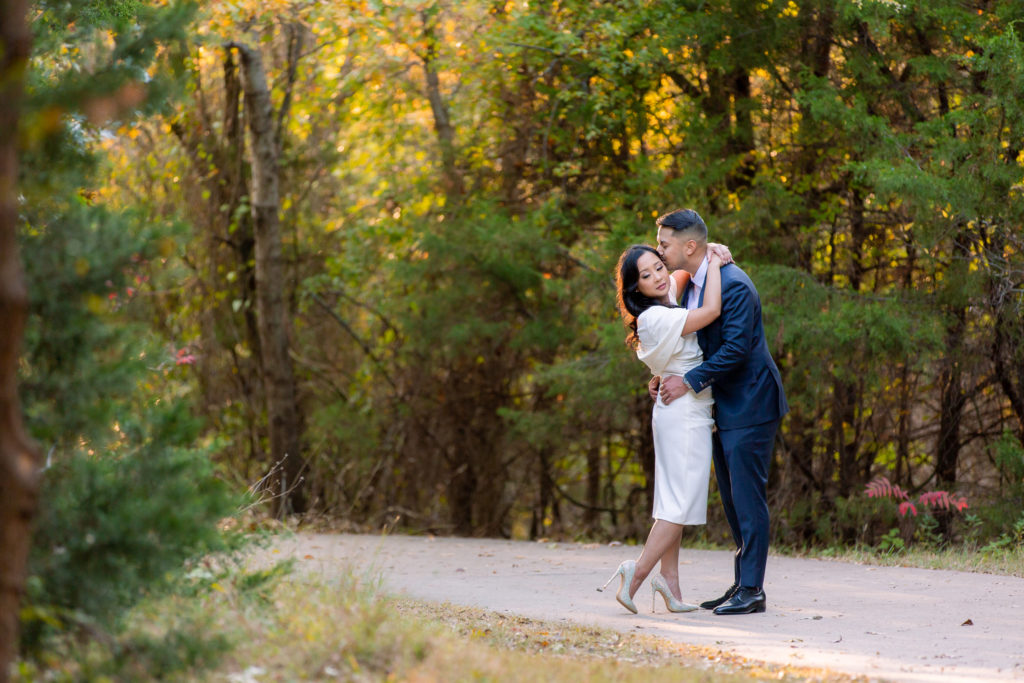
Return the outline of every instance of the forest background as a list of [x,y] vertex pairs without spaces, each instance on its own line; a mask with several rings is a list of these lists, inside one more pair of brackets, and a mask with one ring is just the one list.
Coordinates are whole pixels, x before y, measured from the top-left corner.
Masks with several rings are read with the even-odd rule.
[[[1024,49],[1019,34],[1024,5],[1010,0],[723,0],[316,2],[29,2],[27,20],[33,36],[19,136],[18,235],[30,300],[19,374],[21,405],[45,466],[29,591],[28,633],[54,623],[57,606],[97,615],[117,604],[82,605],[71,579],[84,571],[157,577],[190,553],[219,546],[212,525],[239,505],[227,492],[250,489],[257,509],[339,527],[525,538],[642,539],[648,527],[654,458],[645,370],[629,350],[614,304],[613,265],[624,246],[654,240],[654,218],[674,208],[695,207],[760,288],[768,341],[792,406],[776,444],[769,488],[774,542],[795,547],[961,540],[1021,544],[1024,533]],[[970,506],[912,515],[865,497],[865,487],[881,475],[911,498],[943,490]],[[713,494],[708,527],[688,539],[725,543],[728,531]],[[148,542],[155,560],[136,562]]]

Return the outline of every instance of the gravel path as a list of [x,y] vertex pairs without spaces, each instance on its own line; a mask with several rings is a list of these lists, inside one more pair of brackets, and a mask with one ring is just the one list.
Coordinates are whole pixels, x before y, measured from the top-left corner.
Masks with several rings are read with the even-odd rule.
[[[629,632],[643,633],[693,645],[714,647],[751,659],[899,681],[961,681],[1024,680],[1024,578],[908,568],[875,567],[839,562],[770,556],[765,589],[769,601],[766,614],[724,617],[706,611],[678,614],[667,613],[662,602],[652,615],[649,582],[642,586],[636,600],[641,614],[631,615],[614,601],[614,591],[596,592],[620,561],[637,557],[639,547],[424,537],[304,534],[275,541],[272,557],[295,556],[304,570],[326,577],[357,564],[367,572],[381,577],[387,590],[434,602],[446,602],[547,620],[568,620]],[[731,582],[732,553],[682,549],[681,580],[684,601],[697,602],[718,595]]]

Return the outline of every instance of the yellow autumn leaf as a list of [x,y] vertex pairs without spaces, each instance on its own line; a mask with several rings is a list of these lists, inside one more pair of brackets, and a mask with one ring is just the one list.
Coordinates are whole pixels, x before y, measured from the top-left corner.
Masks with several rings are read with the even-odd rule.
[[106,307],[104,298],[94,293],[90,293],[85,298],[85,305],[88,311],[94,315],[98,315],[104,312]]

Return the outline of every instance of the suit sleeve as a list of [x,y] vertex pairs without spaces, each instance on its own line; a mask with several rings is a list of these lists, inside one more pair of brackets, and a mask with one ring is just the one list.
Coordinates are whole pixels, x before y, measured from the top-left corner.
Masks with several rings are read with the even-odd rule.
[[746,360],[753,346],[754,328],[754,317],[758,309],[756,293],[742,283],[737,283],[723,292],[723,299],[721,319],[721,329],[722,343],[718,350],[697,367],[686,373],[685,378],[695,392],[699,392],[719,379],[728,375]]

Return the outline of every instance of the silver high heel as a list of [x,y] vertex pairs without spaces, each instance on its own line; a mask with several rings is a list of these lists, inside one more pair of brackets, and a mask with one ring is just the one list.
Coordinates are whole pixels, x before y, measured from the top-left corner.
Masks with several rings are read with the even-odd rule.
[[672,594],[666,582],[662,576],[659,574],[654,576],[651,582],[652,594],[652,614],[654,611],[656,594],[660,593],[665,603],[667,610],[674,613],[689,612],[697,610],[697,606],[677,600]]
[[617,601],[624,607],[632,613],[637,614],[638,610],[631,597],[629,596],[628,591],[636,571],[636,560],[626,560],[621,563],[615,572],[603,586],[597,589],[601,593],[615,577],[621,576],[620,586],[617,592],[616,597]]

